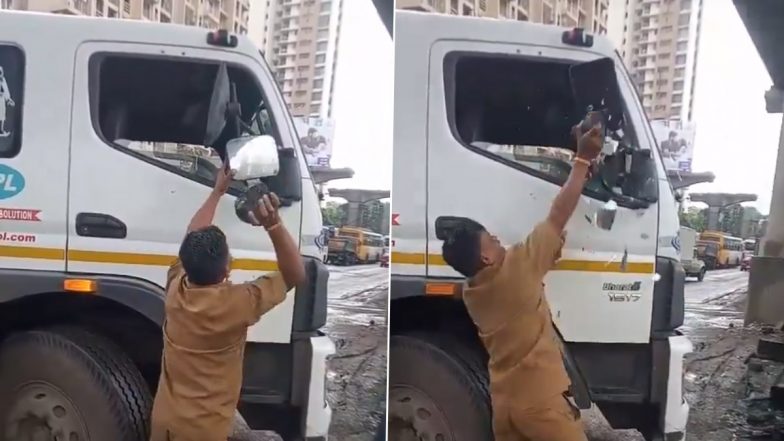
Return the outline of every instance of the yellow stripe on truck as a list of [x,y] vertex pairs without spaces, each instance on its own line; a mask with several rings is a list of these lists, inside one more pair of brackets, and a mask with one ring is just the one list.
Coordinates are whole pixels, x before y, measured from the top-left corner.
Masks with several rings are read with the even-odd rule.
[[[172,255],[114,252],[76,250],[67,250],[51,248],[4,246],[0,246],[0,257],[21,258],[52,260],[66,260],[77,262],[113,264],[159,266],[170,266],[177,257]],[[277,262],[270,260],[246,259],[233,259],[231,269],[259,271],[274,271],[278,269]]]
[[[613,262],[586,260],[580,260],[562,259],[557,262],[553,270],[560,271],[601,272],[626,273],[639,274],[653,274],[655,270],[655,264],[646,262],[627,262],[624,266],[619,262]],[[394,264],[428,265],[439,266],[447,265],[441,255],[433,254],[392,252],[390,261]]]

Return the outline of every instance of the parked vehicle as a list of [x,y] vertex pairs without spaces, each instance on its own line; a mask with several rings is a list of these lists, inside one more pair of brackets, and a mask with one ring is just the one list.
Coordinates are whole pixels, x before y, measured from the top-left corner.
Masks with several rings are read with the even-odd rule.
[[357,244],[356,259],[358,263],[375,263],[379,261],[383,251],[384,246],[383,236],[368,229],[357,227],[342,226],[338,229],[337,236],[350,237],[356,239]]
[[679,230],[679,234],[680,256],[683,267],[687,277],[696,277],[700,282],[703,281],[707,270],[705,262],[700,259],[698,251],[696,247],[698,233],[693,229],[681,226]]
[[693,249],[693,255],[691,259],[682,262],[686,276],[687,277],[695,277],[699,282],[703,281],[706,274],[707,269],[705,263],[699,259],[696,249]]
[[703,258],[709,266],[709,269],[734,267],[740,265],[744,251],[744,244],[742,239],[717,231],[705,231],[700,233],[698,243],[704,247]]
[[334,265],[355,265],[359,263],[358,252],[360,246],[357,238],[342,236],[335,236],[329,239],[327,262]]
[[749,271],[751,267],[752,260],[754,256],[751,254],[747,254],[749,255],[744,256],[742,263],[741,261],[740,270],[743,271]]

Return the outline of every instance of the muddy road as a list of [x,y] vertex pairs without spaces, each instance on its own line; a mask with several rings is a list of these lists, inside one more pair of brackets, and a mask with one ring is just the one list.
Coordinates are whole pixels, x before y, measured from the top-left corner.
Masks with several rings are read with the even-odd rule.
[[[685,321],[681,331],[689,337],[694,345],[694,352],[687,356],[685,392],[691,411],[686,433],[689,440],[710,441],[728,441],[751,439],[743,437],[742,421],[746,419],[739,402],[746,394],[746,361],[756,348],[757,340],[761,333],[758,327],[743,328],[743,315],[748,274],[737,269],[729,269],[708,272],[703,282],[687,279],[685,297],[686,302]],[[644,441],[636,431],[613,431],[598,411],[592,409],[582,415],[590,441]]]
[[330,361],[328,398],[333,410],[330,438],[343,441],[372,441],[377,426],[384,417],[385,411],[388,285],[388,269],[375,264],[345,267],[330,266],[328,314],[328,322],[325,332],[331,337],[338,351]]

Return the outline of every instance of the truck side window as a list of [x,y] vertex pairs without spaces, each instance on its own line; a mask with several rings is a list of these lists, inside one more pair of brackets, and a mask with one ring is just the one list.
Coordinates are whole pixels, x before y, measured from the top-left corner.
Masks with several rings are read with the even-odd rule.
[[0,158],[10,158],[16,156],[21,149],[22,135],[22,122],[25,64],[25,57],[23,51],[16,46],[0,45]]
[[[576,146],[571,134],[571,128],[582,120],[584,113],[577,110],[569,78],[570,62],[549,58],[502,55],[487,53],[454,52],[447,55],[444,61],[444,76],[447,116],[452,134],[462,145],[477,153],[506,164],[521,171],[558,184],[565,182],[571,170],[571,164]],[[598,180],[588,184],[589,189],[603,191]]]
[[[210,61],[173,59],[160,57],[118,54],[96,54],[90,61],[90,85],[91,115],[96,132],[110,146],[149,163],[211,186],[222,162],[220,153],[231,133],[226,129],[214,146],[204,146],[206,121],[218,64]],[[279,142],[279,138],[274,132],[274,124],[267,112],[263,93],[252,73],[241,67],[230,65],[228,71],[230,79],[235,85],[242,110],[241,114],[246,126],[242,134],[271,135]],[[232,185],[242,187],[242,183],[236,182]]]

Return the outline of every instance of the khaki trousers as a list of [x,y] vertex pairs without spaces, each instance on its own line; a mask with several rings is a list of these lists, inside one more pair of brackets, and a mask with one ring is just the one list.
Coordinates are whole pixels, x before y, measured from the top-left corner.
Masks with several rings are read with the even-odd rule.
[[520,408],[510,405],[494,410],[493,428],[495,436],[495,441],[587,441],[580,417],[580,411],[563,395],[556,395],[542,401],[534,407]]

